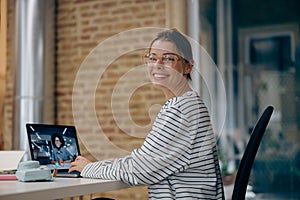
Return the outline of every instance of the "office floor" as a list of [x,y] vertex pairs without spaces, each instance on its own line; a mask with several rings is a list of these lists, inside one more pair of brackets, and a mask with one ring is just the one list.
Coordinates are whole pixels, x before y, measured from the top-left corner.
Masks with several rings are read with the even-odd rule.
[[299,200],[300,198],[300,196],[298,195],[288,194],[290,195],[284,194],[256,194],[255,200]]
[[[300,195],[298,194],[290,194],[284,193],[272,194],[262,193],[264,194],[259,193],[255,193],[252,191],[252,187],[250,186],[247,191],[246,196],[246,200],[300,200]],[[231,184],[233,185],[228,185],[224,187],[225,191],[225,199],[227,200],[231,200],[232,193],[233,187],[235,185]]]

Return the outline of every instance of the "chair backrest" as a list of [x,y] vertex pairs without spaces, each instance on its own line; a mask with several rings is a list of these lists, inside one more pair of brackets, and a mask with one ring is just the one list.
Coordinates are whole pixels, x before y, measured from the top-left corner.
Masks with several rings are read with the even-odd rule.
[[263,113],[257,122],[252,132],[244,153],[240,162],[237,173],[232,195],[232,200],[244,200],[245,198],[248,183],[250,174],[255,157],[263,136],[265,132],[267,126],[269,122],[274,109],[273,106],[268,106],[264,111]]

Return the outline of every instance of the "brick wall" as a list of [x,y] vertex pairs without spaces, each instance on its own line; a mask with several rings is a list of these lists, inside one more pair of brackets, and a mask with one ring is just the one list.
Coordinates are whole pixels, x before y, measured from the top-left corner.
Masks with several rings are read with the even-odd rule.
[[[64,0],[58,0],[57,59],[57,122],[61,124],[75,124],[79,133],[82,154],[93,160],[124,156],[134,149],[139,147],[142,143],[151,126],[152,121],[161,105],[165,101],[161,92],[153,88],[146,77],[146,69],[142,64],[141,56],[158,29],[145,29],[145,27],[165,27],[165,0],[159,0],[92,0],[78,0],[74,1]],[[146,186],[124,190],[109,192],[101,195],[113,197],[119,199],[147,199],[147,193]]]
[[14,35],[15,29],[14,23],[15,19],[15,14],[14,10],[15,8],[14,4],[15,0],[9,0],[11,1],[7,1],[7,12],[8,16],[7,29],[7,65],[6,84],[4,114],[4,134],[3,136],[4,140],[4,145],[3,149],[9,150],[12,149],[12,139],[13,123],[12,125],[13,119],[13,108],[14,98],[13,100],[14,94],[14,80],[15,75],[14,62],[14,39],[12,36]]
[[[60,124],[75,124],[78,129],[82,154],[93,160],[124,156],[141,145],[151,126],[153,120],[160,107],[165,101],[161,92],[155,89],[149,84],[146,74],[146,68],[142,66],[141,56],[158,29],[152,29],[144,27],[165,27],[166,21],[166,0],[59,0],[57,14],[57,31],[56,102],[57,110],[56,121]],[[4,149],[12,149],[12,137],[14,74],[14,23],[15,9],[14,0],[9,0],[8,5],[8,41],[5,107],[4,114],[5,121],[4,128]],[[98,194],[93,196],[108,196],[118,199],[147,199],[147,187],[142,187],[134,188]],[[89,199],[90,195],[83,198]]]

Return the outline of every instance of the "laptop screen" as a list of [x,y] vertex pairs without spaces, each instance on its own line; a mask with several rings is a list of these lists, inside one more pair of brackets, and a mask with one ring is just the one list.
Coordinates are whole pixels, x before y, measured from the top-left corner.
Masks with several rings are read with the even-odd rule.
[[56,169],[69,169],[70,164],[80,153],[76,131],[74,126],[61,125],[39,124],[26,124],[26,127],[28,138],[30,150],[32,160],[40,161],[40,165],[47,165],[51,170]]

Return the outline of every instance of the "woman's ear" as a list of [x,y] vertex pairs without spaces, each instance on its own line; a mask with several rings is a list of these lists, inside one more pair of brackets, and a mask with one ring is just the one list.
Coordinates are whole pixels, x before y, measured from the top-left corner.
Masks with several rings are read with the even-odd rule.
[[187,74],[191,73],[193,67],[193,63],[191,62],[187,62],[189,63],[186,63],[184,71],[184,74]]

